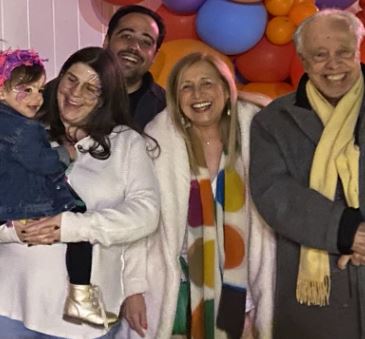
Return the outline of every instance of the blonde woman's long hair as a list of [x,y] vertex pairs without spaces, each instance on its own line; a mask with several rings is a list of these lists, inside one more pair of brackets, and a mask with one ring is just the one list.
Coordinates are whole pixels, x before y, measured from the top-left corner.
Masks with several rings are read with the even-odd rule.
[[179,60],[175,65],[169,75],[166,92],[167,106],[168,110],[172,116],[173,123],[184,139],[187,147],[190,163],[191,170],[196,174],[198,173],[198,163],[193,151],[193,147],[189,132],[190,125],[186,124],[187,118],[181,109],[179,99],[179,93],[182,75],[189,67],[199,62],[205,62],[211,65],[216,70],[220,77],[228,94],[228,99],[225,105],[220,122],[220,129],[224,153],[228,156],[226,167],[233,167],[238,153],[240,152],[241,147],[239,125],[237,119],[237,90],[233,76],[227,64],[220,59],[212,55],[200,52],[196,52],[188,55]]

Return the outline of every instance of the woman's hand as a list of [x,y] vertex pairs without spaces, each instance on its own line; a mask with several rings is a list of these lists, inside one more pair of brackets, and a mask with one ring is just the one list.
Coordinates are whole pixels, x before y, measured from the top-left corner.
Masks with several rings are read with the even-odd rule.
[[77,155],[77,153],[73,143],[72,143],[66,139],[62,142],[62,144],[65,148],[67,151],[71,161],[74,161],[76,159]]
[[[25,242],[31,245],[42,245],[47,244],[49,245],[54,243],[60,241],[60,235],[61,213],[55,216],[42,218],[38,220],[28,220],[26,224],[22,227],[20,226],[21,222],[15,222],[14,226],[21,241]],[[19,234],[17,228],[20,232],[20,237]]]
[[122,306],[121,312],[122,316],[126,319],[130,327],[138,333],[141,337],[145,336],[144,332],[147,328],[147,324],[146,307],[144,298],[142,294],[136,294],[126,298]]
[[248,312],[246,312],[245,317],[244,330],[241,338],[244,339],[253,339],[255,338],[254,331],[254,314],[255,310],[253,309]]
[[251,92],[239,91],[238,94],[238,99],[245,101],[247,101],[256,105],[261,108],[262,108],[268,105],[272,100],[273,99],[261,93],[255,92]]
[[20,220],[22,221],[16,220],[15,220],[11,222],[11,223],[14,228],[19,239],[23,242],[24,242],[24,235],[26,227],[27,227],[26,222],[25,220]]

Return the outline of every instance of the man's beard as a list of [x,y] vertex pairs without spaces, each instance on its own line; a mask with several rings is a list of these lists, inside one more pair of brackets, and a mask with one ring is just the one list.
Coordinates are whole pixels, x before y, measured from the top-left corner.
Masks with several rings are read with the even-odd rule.
[[129,70],[125,76],[125,79],[127,87],[132,87],[137,84],[142,80],[144,74],[141,74],[138,69],[133,69],[135,70]]

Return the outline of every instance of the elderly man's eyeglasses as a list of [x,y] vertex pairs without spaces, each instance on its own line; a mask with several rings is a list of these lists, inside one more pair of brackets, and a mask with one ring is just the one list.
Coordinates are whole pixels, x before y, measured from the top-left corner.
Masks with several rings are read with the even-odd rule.
[[79,79],[75,76],[71,74],[66,73],[62,78],[59,86],[71,92],[75,95],[80,95],[86,99],[89,100],[93,100],[97,99],[101,96],[102,92],[101,88],[89,82],[80,83]]
[[327,62],[333,59],[337,60],[335,61],[349,60],[353,59],[356,54],[356,51],[348,49],[342,49],[344,50],[340,50],[336,51],[332,54],[327,51],[318,51],[314,53],[311,53],[309,56],[312,61],[316,63],[320,63]]

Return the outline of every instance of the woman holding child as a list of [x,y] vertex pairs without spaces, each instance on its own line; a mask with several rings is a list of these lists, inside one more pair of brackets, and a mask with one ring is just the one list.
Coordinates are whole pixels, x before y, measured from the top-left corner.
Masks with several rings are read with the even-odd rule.
[[[14,227],[4,224],[0,226],[0,274],[2,278],[0,286],[0,329],[5,338],[98,338],[113,338],[118,325],[108,331],[87,325],[74,324],[63,320],[64,303],[67,295],[68,276],[65,265],[65,243],[90,242],[93,246],[91,281],[100,287],[106,309],[118,315],[121,303],[130,295],[143,292],[146,288],[146,279],[139,279],[138,256],[143,255],[144,247],[134,247],[133,242],[146,236],[156,229],[159,209],[159,201],[157,185],[153,172],[151,161],[147,153],[144,139],[131,127],[128,115],[127,97],[122,74],[117,61],[112,53],[101,48],[89,47],[76,52],[65,62],[55,83],[44,118],[50,125],[50,132],[52,139],[74,151],[75,159],[67,173],[68,181],[87,206],[86,213],[65,212],[25,224],[15,222]],[[83,298],[94,299],[94,295],[84,294]]]

